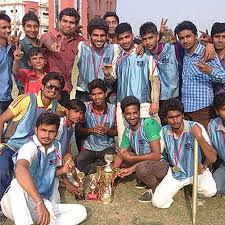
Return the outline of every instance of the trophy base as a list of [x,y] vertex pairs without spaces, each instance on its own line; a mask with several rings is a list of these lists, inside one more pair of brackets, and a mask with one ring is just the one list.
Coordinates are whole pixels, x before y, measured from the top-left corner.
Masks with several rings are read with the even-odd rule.
[[113,201],[113,196],[109,196],[105,197],[103,195],[101,199],[103,205],[104,204],[111,204]]
[[87,200],[98,200],[98,194],[94,192],[90,192],[92,193],[88,193],[87,198]]

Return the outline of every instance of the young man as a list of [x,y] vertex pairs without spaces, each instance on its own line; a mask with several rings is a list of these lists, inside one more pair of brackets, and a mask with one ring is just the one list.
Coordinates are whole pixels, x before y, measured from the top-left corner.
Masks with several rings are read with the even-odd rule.
[[65,81],[65,85],[64,90],[61,94],[61,100],[59,101],[62,106],[64,101],[70,101],[70,93],[73,89],[71,77],[72,73],[72,69],[74,64],[75,57],[77,53],[78,49],[77,50],[78,43],[84,38],[76,34],[76,29],[78,24],[80,20],[80,16],[77,11],[73,8],[65,8],[60,12],[59,17],[59,31],[54,30],[54,33],[46,33],[41,36],[41,46],[47,49],[47,59],[48,63],[47,67],[47,71],[53,71],[58,72],[64,77]]
[[217,168],[213,175],[214,178],[216,183],[217,193],[218,195],[222,195],[224,198],[225,192],[225,176],[224,172],[225,168],[225,151],[224,147],[225,141],[225,93],[221,93],[214,96],[214,106],[219,117],[211,120],[208,126],[208,131],[211,138],[212,143],[216,150],[218,154],[220,162],[219,168]]
[[143,118],[150,117],[150,114],[157,114],[159,108],[158,101],[159,103],[160,83],[159,79],[156,66],[151,55],[146,53],[142,56],[136,54],[136,50],[137,46],[134,45],[133,38],[134,38],[130,24],[126,23],[120,23],[116,28],[116,32],[118,43],[122,49],[120,52],[119,57],[114,61],[115,67],[115,71],[104,70],[107,82],[111,82],[116,81],[117,89],[117,119],[118,133],[119,143],[121,142],[123,133],[126,123],[122,116],[122,113],[120,107],[120,102],[127,96],[136,96],[141,103],[141,117]]
[[[116,53],[114,53],[117,46],[114,46],[110,44],[106,43],[108,31],[109,27],[105,20],[98,18],[94,18],[89,22],[88,27],[88,34],[90,35],[91,43],[80,42],[78,46],[78,65],[79,73],[77,86],[76,98],[80,99],[83,101],[89,101],[90,99],[88,92],[88,83],[97,78],[104,80],[104,76],[103,67],[104,64],[111,64]],[[108,91],[112,90],[110,86],[108,86]]]
[[198,155],[199,158],[198,163],[198,193],[202,196],[207,197],[211,197],[216,194],[216,185],[211,173],[208,168],[210,164],[216,161],[217,155],[215,150],[212,146],[209,138],[204,127],[200,124],[192,121],[183,120],[184,114],[183,104],[177,99],[170,99],[163,103],[163,112],[168,125],[164,126],[161,131],[161,148],[166,154],[170,166],[167,174],[155,190],[152,199],[152,204],[159,208],[169,208],[173,201],[173,196],[182,188],[187,185],[192,184],[193,180],[194,150],[194,142],[196,138],[199,144]]
[[12,82],[11,72],[12,74],[13,53],[12,44],[8,44],[8,39],[10,35],[11,31],[11,26],[10,24],[11,20],[9,16],[5,14],[1,13],[0,14],[0,75],[1,73],[0,80],[0,116],[7,109],[12,100],[12,95],[11,95],[13,83]]
[[[119,176],[124,177],[136,172],[137,179],[147,185],[148,189],[139,199],[140,202],[147,202],[151,201],[152,190],[154,191],[157,186],[166,174],[168,169],[167,161],[161,160],[160,138],[159,134],[161,127],[155,120],[151,118],[141,119],[140,114],[140,102],[135,96],[129,96],[124,98],[121,102],[121,108],[124,116],[126,120],[129,125],[129,127],[125,129],[119,151],[114,160],[114,167],[121,167],[122,163],[123,164],[131,165],[126,168],[120,169]],[[129,149],[133,150],[130,153]]]
[[[216,51],[221,64],[224,69],[225,69],[225,23],[221,23],[217,22],[215,23],[214,23],[211,30],[211,34],[212,42]],[[214,83],[214,93],[216,94],[220,93],[224,93],[225,91],[225,86],[224,84],[220,84],[216,83],[215,85]]]
[[[19,96],[11,103],[9,107],[0,117],[0,139],[1,143],[0,152],[0,199],[1,199],[12,178],[13,165],[12,158],[13,154],[24,144],[28,141],[29,137],[34,134],[34,131],[37,118],[41,113],[46,111],[53,112],[60,111],[60,106],[55,99],[63,88],[64,86],[64,82],[63,78],[58,73],[52,72],[46,75],[42,81],[42,87],[40,93],[37,95],[32,94],[28,95],[23,95]],[[5,130],[3,132],[4,124],[8,122]]]
[[86,104],[85,123],[79,126],[76,126],[76,132],[86,137],[82,146],[83,150],[77,156],[75,165],[77,169],[86,173],[87,174],[96,172],[96,164],[97,160],[104,161],[105,154],[115,154],[115,145],[114,138],[117,134],[116,123],[116,109],[115,105],[110,104],[106,102],[107,88],[104,82],[100,79],[96,79],[89,83],[88,87],[90,95],[91,101]]
[[13,72],[16,77],[23,83],[24,87],[24,93],[26,94],[35,93],[33,94],[38,94],[41,88],[42,84],[42,80],[46,74],[44,68],[46,64],[46,61],[43,49],[42,49],[38,47],[34,47],[30,48],[27,54],[28,56],[28,63],[31,67],[31,69],[26,69],[22,67],[22,57],[24,54],[18,45],[15,50],[14,53]]
[[166,100],[170,98],[174,98],[179,96],[179,70],[182,70],[182,51],[177,44],[159,42],[159,36],[157,28],[155,24],[151,22],[145,22],[140,28],[140,37],[141,35],[143,45],[147,51],[148,51],[152,54],[157,67],[160,80],[160,97],[159,106],[160,104],[159,115],[163,126],[165,122],[162,115],[161,110],[162,103]]
[[[30,13],[25,14],[22,20],[22,24],[25,35],[25,37],[20,41],[21,47],[21,49],[24,54],[22,55],[21,62],[21,68],[27,69],[31,69],[31,64],[30,66],[28,62],[29,58],[28,55],[28,51],[33,47],[38,47],[39,45],[39,41],[38,37],[39,31],[39,27],[40,23],[38,17],[32,12],[28,12]],[[24,84],[19,80],[15,79],[17,86],[17,87],[19,91],[19,95],[23,93],[24,93]]]
[[199,122],[206,127],[210,120],[212,108],[211,107],[213,99],[213,82],[218,83],[225,83],[225,70],[223,69],[217,56],[212,60],[206,62],[202,61],[201,56],[205,48],[202,44],[197,42],[197,28],[192,22],[188,21],[184,21],[178,25],[175,29],[175,34],[178,36],[180,44],[185,50],[184,55],[183,65],[182,82],[182,102],[184,106],[185,118],[191,120]]
[[30,138],[28,142],[21,147],[18,152],[16,162],[15,177],[12,181],[9,190],[2,198],[1,205],[3,211],[5,215],[17,224],[29,225],[30,224],[65,224],[78,224],[85,220],[87,213],[84,206],[75,204],[58,204],[54,202],[55,197],[54,193],[59,190],[55,190],[54,182],[55,178],[72,170],[74,165],[72,160],[67,160],[63,166],[62,161],[60,144],[58,141],[54,141],[59,127],[60,121],[59,117],[55,114],[49,113],[43,113],[38,118],[36,123],[35,134]]
[[[68,102],[68,103],[65,110],[66,116],[60,118],[60,125],[56,139],[60,142],[61,146],[62,158],[63,156],[64,160],[68,159],[72,159],[71,144],[71,139],[74,134],[74,130],[73,125],[78,123],[81,122],[84,117],[85,112],[86,108],[85,104],[81,101],[77,99],[73,99]],[[74,184],[74,180],[78,179],[77,178],[75,169],[73,169],[70,174],[65,175],[61,176],[64,185],[67,190],[68,191],[75,196],[80,197],[82,193],[81,194],[79,190]]]

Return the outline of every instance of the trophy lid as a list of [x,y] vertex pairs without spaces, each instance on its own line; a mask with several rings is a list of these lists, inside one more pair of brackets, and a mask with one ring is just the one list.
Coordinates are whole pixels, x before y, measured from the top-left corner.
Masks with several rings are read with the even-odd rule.
[[80,172],[77,174],[77,178],[80,180],[84,179],[85,175],[85,173],[84,172]]
[[104,156],[104,160],[107,162],[111,162],[109,163],[113,162],[113,160],[114,156],[111,154],[107,154]]

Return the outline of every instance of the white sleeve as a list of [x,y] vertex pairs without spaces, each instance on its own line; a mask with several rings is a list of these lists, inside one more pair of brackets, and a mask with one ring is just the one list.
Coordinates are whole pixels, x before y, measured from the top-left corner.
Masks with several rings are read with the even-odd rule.
[[62,136],[63,132],[64,119],[62,116],[60,119],[60,125],[58,131],[58,133],[55,139],[59,141],[60,141],[60,140]]
[[155,75],[153,76],[158,76],[158,70],[157,65],[154,59],[153,58],[152,54],[149,59],[149,76]]
[[17,158],[17,161],[21,159],[27,160],[29,163],[30,164],[36,159],[37,155],[37,150],[38,152],[36,145],[31,142],[27,142],[29,143],[24,144],[19,150]]
[[77,62],[78,62],[81,56],[81,46],[83,45],[83,41],[80,41],[77,48],[78,48],[77,58]]
[[162,128],[160,132],[160,138],[161,136],[160,140],[161,152],[162,153],[163,153],[165,148],[165,144],[163,135]]
[[57,151],[58,155],[57,156],[57,160],[56,167],[58,167],[62,165],[63,165],[63,160],[61,159],[62,155],[61,150],[61,145],[59,141],[58,143],[58,147]]

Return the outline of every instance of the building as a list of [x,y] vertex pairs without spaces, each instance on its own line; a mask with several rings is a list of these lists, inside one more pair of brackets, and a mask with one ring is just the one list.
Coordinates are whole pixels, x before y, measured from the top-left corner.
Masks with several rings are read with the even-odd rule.
[[49,0],[1,0],[0,3],[0,12],[3,12],[10,16],[12,22],[11,23],[13,28],[18,28],[22,31],[22,19],[24,15],[25,14],[32,11],[33,12],[39,17],[40,23],[40,34],[41,34],[48,31],[49,24],[48,1]]
[[3,12],[9,15],[12,21],[12,26],[16,27],[22,30],[22,19],[25,13],[32,11],[39,17],[40,23],[40,34],[58,28],[58,16],[61,10],[68,7],[75,8],[79,13],[81,17],[80,23],[83,27],[82,31],[82,35],[87,39],[87,25],[90,20],[95,17],[102,17],[106,11],[116,11],[116,6],[117,0],[0,0],[0,12]]

